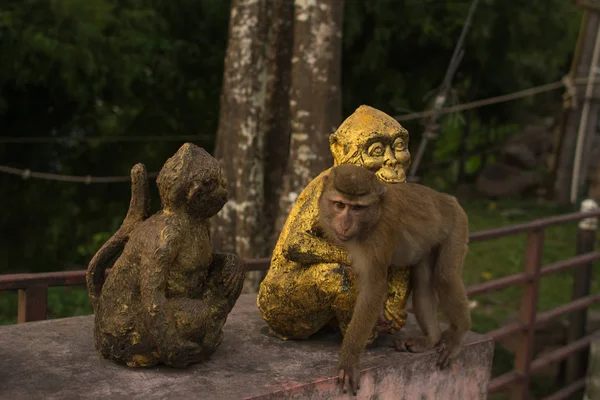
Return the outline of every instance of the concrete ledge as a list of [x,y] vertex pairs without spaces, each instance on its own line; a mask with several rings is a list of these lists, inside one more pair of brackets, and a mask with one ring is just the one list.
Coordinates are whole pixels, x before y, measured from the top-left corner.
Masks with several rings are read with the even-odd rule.
[[[368,348],[363,358],[363,376],[358,397],[341,394],[334,377],[341,337],[337,332],[322,333],[309,341],[282,341],[271,336],[257,309],[255,295],[241,295],[228,319],[223,343],[210,360],[183,370],[161,367],[130,369],[102,359],[94,350],[92,332],[93,316],[85,316],[0,327],[0,399],[20,400],[47,399],[219,399],[343,399],[358,398],[406,400],[419,399],[485,399],[493,352],[493,340],[470,332],[459,358],[449,370],[441,371],[435,367],[436,354],[432,352],[417,354],[397,353],[391,347],[391,336],[385,335]],[[405,332],[418,329],[413,319],[409,319]]]

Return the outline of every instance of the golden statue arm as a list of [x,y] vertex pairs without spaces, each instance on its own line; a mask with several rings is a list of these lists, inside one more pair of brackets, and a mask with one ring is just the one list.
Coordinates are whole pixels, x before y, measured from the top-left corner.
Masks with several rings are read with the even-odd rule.
[[318,223],[318,199],[322,186],[322,176],[328,173],[329,169],[324,171],[317,177],[311,181],[299,195],[295,206],[290,213],[280,235],[282,256],[291,261],[303,265],[308,265],[329,263],[350,264],[346,252],[341,248],[326,240]]
[[298,232],[289,236],[284,244],[283,254],[288,260],[302,264],[338,263],[348,265],[350,264],[346,253],[340,248],[331,244],[324,239],[307,232]]

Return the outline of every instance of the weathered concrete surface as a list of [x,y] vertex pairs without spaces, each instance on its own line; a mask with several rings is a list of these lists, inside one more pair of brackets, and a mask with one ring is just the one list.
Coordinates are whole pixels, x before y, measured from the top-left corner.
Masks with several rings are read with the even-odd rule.
[[[55,399],[179,399],[236,399],[346,399],[357,398],[406,400],[419,399],[484,399],[491,367],[493,344],[492,340],[473,333],[469,334],[460,357],[450,369],[440,372],[435,366],[436,354],[432,352],[416,354],[399,353],[390,348],[391,336],[382,337],[368,348],[363,359],[363,374],[359,396],[343,395],[336,385],[335,370],[341,337],[338,333],[324,333],[308,341],[282,341],[271,336],[257,309],[255,295],[241,295],[224,328],[225,337],[221,346],[207,362],[181,370],[164,367],[133,369],[119,366],[100,358],[93,348],[93,316],[86,316],[0,327],[0,399],[14,400]],[[409,322],[402,332],[417,329],[413,319],[409,317]]]

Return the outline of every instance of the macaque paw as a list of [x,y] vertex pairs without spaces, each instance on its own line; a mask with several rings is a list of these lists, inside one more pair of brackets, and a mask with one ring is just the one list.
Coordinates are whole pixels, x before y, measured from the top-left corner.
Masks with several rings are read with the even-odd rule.
[[450,366],[453,359],[457,356],[460,351],[460,340],[454,332],[444,332],[438,348],[439,356],[437,364],[440,369],[444,369]]
[[337,383],[342,385],[343,393],[347,393],[349,387],[351,390],[353,395],[356,395],[360,387],[360,371],[358,365],[340,365],[339,369]]
[[394,340],[394,346],[397,351],[417,353],[423,352],[431,349],[435,346],[431,342],[427,336],[422,335],[406,339],[398,339]]

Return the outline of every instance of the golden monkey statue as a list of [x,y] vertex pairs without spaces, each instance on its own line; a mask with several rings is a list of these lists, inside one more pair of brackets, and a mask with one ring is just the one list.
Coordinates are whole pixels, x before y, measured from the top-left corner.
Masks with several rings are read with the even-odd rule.
[[[274,333],[283,339],[300,339],[307,338],[329,324],[336,324],[344,334],[351,318],[356,294],[353,275],[348,265],[348,260],[346,252],[326,240],[318,225],[318,201],[323,185],[321,177],[328,169],[308,184],[300,194],[288,216],[273,252],[270,268],[259,289],[257,303],[262,316]],[[383,181],[390,183],[404,183],[410,163],[410,154],[408,150],[408,131],[390,116],[374,108],[363,105],[347,118],[330,138],[330,147],[335,165],[351,163],[371,169]],[[385,307],[385,321],[379,321],[379,329],[393,334],[406,323],[406,304],[410,289],[409,282],[410,276],[409,269],[394,269],[390,277],[388,298]],[[377,336],[374,332],[371,341]]]

